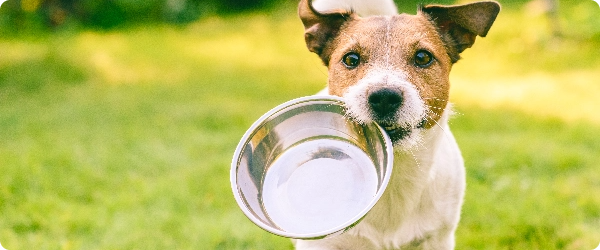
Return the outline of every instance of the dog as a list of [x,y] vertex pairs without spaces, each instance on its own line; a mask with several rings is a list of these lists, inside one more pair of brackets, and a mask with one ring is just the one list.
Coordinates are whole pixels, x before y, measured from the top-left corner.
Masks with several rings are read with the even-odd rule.
[[[477,36],[485,37],[500,11],[500,4],[490,1],[448,6],[435,5],[419,6],[417,15],[395,14],[395,10],[380,10],[382,14],[394,14],[362,17],[355,12],[344,9],[344,3],[339,4],[340,8],[332,10],[323,10],[332,5],[321,4],[318,11],[309,0],[301,0],[298,12],[305,29],[304,38],[309,51],[316,53],[327,67],[329,75],[327,88],[323,93],[342,97],[349,117],[360,123],[376,122],[385,129],[394,144],[394,170],[387,189],[376,205],[356,226],[339,236],[317,240],[294,240],[295,247],[300,250],[359,249],[454,249],[455,243],[454,233],[459,222],[465,187],[465,170],[461,153],[448,125],[448,120],[452,113],[452,106],[449,102],[449,76],[452,65],[460,59],[461,52],[472,46]],[[374,14],[372,10],[363,12],[367,15]]]

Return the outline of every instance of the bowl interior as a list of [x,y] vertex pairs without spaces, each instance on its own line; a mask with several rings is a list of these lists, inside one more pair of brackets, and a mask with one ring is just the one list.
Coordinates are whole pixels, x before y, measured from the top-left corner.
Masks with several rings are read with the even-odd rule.
[[239,144],[232,163],[232,187],[238,203],[246,215],[254,222],[265,230],[282,236],[294,238],[311,238],[323,236],[346,228],[361,219],[376,202],[383,192],[390,175],[392,158],[391,143],[381,128],[374,124],[360,125],[346,117],[342,99],[329,97],[309,97],[288,102],[274,109],[259,119],[248,131]]

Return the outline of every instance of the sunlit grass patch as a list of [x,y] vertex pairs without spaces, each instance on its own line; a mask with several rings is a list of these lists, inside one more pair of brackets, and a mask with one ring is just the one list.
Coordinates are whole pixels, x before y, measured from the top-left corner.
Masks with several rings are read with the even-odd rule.
[[600,125],[600,118],[597,114],[600,106],[600,99],[596,98],[600,90],[600,85],[593,84],[594,79],[600,79],[600,67],[599,70],[576,70],[551,74],[543,71],[520,76],[496,77],[486,81],[469,79],[468,77],[454,76],[451,81],[454,85],[452,100],[460,104],[469,105],[475,105],[490,108],[498,107],[519,110],[537,117],[556,117],[568,121],[586,120]]
[[452,100],[458,104],[473,105],[490,108],[509,108],[523,111],[537,117],[555,117],[568,121],[586,120],[600,125],[600,120],[596,114],[600,101],[597,96],[600,90],[600,86],[596,83],[600,76],[600,42],[598,38],[600,33],[600,19],[594,18],[589,7],[595,3],[583,2],[579,3],[566,3],[560,6],[560,24],[562,36],[552,37],[547,16],[537,14],[528,8],[510,9],[502,11],[487,38],[478,38],[473,48],[466,50],[463,54],[464,59],[455,65],[451,76],[452,90]]

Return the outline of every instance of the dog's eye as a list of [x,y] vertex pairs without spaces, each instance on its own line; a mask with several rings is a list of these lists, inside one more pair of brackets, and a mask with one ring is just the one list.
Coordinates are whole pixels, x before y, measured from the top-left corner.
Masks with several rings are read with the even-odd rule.
[[420,50],[418,51],[417,51],[414,57],[414,62],[416,66],[423,68],[430,66],[434,59],[432,54],[429,52],[425,50]]
[[342,61],[342,62],[347,68],[352,69],[356,67],[357,67],[360,62],[360,56],[356,53],[354,52],[350,52],[343,56]]

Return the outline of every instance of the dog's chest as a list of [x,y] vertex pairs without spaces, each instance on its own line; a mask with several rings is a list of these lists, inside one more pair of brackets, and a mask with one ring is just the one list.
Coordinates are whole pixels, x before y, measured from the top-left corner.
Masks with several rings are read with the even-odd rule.
[[389,186],[387,192],[373,209],[356,228],[355,228],[348,233],[366,238],[379,248],[390,249],[394,249],[417,239],[426,238],[428,234],[439,228],[444,220],[440,218],[438,210],[434,200],[435,198],[430,189],[426,188],[431,181],[433,176],[429,171],[423,173],[419,173],[403,170],[408,169],[419,169],[416,163],[412,162],[411,164],[404,164],[398,172],[403,172],[395,176],[397,178]]
[[421,151],[396,153],[393,175],[387,190],[378,203],[356,228],[347,233],[358,236],[369,241],[376,247],[380,249],[397,249],[401,246],[409,245],[437,234],[439,230],[448,230],[458,220],[459,208],[462,201],[462,191],[464,187],[464,178],[462,174],[462,162],[456,143],[445,136],[452,136],[433,129],[425,138],[435,139],[425,141]]

